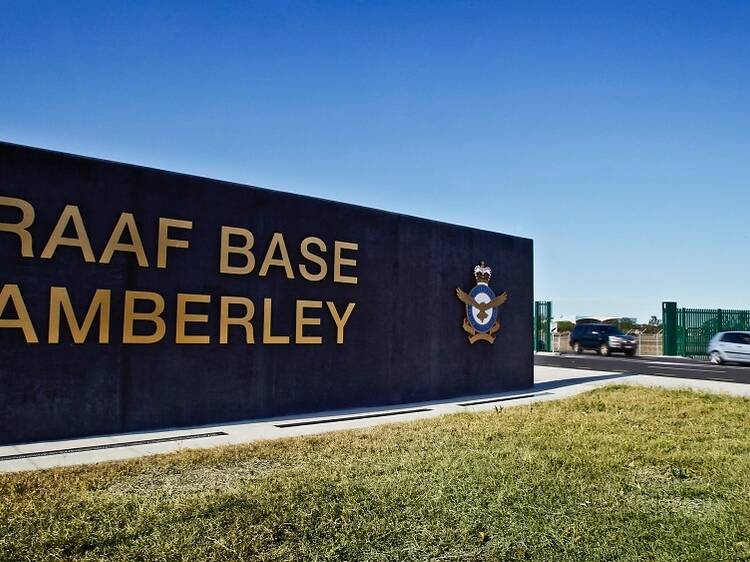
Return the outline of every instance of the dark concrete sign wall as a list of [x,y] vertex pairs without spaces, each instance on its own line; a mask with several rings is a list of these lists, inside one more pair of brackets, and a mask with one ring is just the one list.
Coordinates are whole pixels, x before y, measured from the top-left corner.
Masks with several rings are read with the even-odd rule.
[[[480,394],[532,385],[532,244],[530,240],[322,200],[190,176],[0,143],[0,443],[8,443],[228,421],[343,408],[392,404]],[[482,259],[493,269],[489,285],[497,295],[507,291],[508,300],[496,309],[500,327],[493,345],[486,341],[469,342],[463,325],[467,306],[456,297],[457,286],[467,293],[477,285],[472,270]]]

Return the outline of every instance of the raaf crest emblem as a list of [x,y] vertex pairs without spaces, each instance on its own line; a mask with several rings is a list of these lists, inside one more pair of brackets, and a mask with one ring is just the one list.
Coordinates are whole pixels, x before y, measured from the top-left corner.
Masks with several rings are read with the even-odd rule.
[[500,330],[500,325],[497,308],[507,301],[507,291],[497,297],[488,284],[492,274],[491,268],[483,261],[473,269],[476,281],[476,285],[468,294],[459,288],[455,289],[458,299],[466,305],[466,313],[463,322],[463,328],[469,335],[468,339],[472,344],[479,340],[494,343],[495,338],[494,334]]

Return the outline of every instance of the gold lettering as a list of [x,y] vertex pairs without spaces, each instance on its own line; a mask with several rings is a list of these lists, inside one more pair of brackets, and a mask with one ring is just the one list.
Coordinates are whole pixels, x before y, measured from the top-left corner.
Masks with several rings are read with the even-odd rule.
[[272,313],[272,298],[264,298],[264,307],[263,330],[263,344],[290,344],[290,336],[284,336],[272,335],[271,317]]
[[[223,273],[239,275],[248,274],[253,270],[255,263],[255,258],[251,250],[254,243],[254,238],[252,232],[243,228],[222,226],[221,237],[220,272]],[[245,256],[245,265],[241,266],[231,266],[229,263],[229,254],[240,254]],[[244,246],[230,246],[230,238],[232,235],[244,237],[245,241]]]
[[[0,292],[0,328],[17,328],[22,330],[27,343],[38,343],[39,341],[27,310],[18,285],[12,284],[5,284]],[[16,310],[17,318],[13,319],[3,319],[2,316],[7,304],[11,299]]]
[[[157,342],[164,338],[166,330],[165,322],[161,316],[164,310],[165,305],[163,297],[157,293],[141,291],[125,291],[125,298],[123,324],[123,343],[132,344],[152,344]],[[135,335],[133,330],[135,322],[140,320],[152,322],[155,327],[154,333],[150,335]],[[150,312],[135,312],[135,302],[138,300],[151,300],[154,304],[154,309]]]
[[[80,248],[85,261],[91,263],[96,261],[78,206],[66,205],[41,255],[42,258],[49,259],[53,257],[58,246],[63,246],[76,247]],[[67,237],[63,235],[71,220],[74,227],[76,235],[75,237]]]
[[66,287],[50,287],[50,303],[48,333],[48,343],[57,344],[60,340],[60,311],[62,310],[64,314],[72,335],[73,341],[78,344],[84,343],[96,316],[100,313],[99,324],[99,335],[98,342],[104,344],[109,343],[109,334],[111,291],[106,289],[98,289],[95,293],[82,324],[78,324],[68,292]]
[[319,238],[310,236],[305,238],[301,244],[301,252],[303,257],[319,266],[319,272],[314,274],[309,272],[307,265],[303,264],[299,266],[300,272],[303,278],[310,281],[319,281],[325,278],[327,271],[327,263],[321,256],[314,254],[308,249],[311,244],[317,246],[322,252],[326,252],[326,245],[324,241]]
[[300,344],[322,344],[322,336],[306,336],[303,334],[304,326],[309,325],[321,325],[321,320],[319,317],[315,318],[304,317],[304,312],[306,308],[314,308],[318,309],[322,308],[323,301],[296,300],[296,328],[295,343]]
[[350,284],[357,284],[358,280],[357,276],[346,276],[341,274],[341,267],[343,266],[356,267],[357,263],[356,259],[350,258],[344,258],[341,254],[342,250],[358,250],[358,244],[353,242],[334,241],[334,282]]
[[15,207],[21,211],[21,220],[17,223],[6,223],[0,222],[0,232],[10,232],[15,234],[20,238],[21,246],[21,255],[24,257],[33,257],[32,237],[28,230],[34,221],[35,217],[35,212],[33,206],[25,200],[3,196],[0,196],[0,205],[10,207]]
[[191,294],[177,293],[177,300],[176,327],[176,344],[210,344],[210,336],[206,335],[186,335],[185,330],[186,324],[190,322],[197,323],[208,323],[208,314],[187,314],[186,309],[187,303],[191,302],[196,303],[210,303],[211,299],[211,295],[199,294]]
[[351,314],[357,303],[348,303],[347,307],[344,312],[343,316],[340,316],[335,306],[335,303],[331,301],[327,301],[326,304],[337,327],[337,344],[344,344],[344,330],[345,326],[348,321]]
[[[100,263],[109,264],[115,251],[131,252],[135,254],[140,267],[148,267],[148,261],[146,257],[145,252],[134,218],[133,214],[129,213],[121,213],[120,217],[104,250],[100,259]],[[122,242],[121,238],[126,227],[133,243]]]
[[180,239],[173,239],[169,238],[169,228],[177,228],[191,230],[193,225],[192,221],[188,221],[168,218],[159,218],[159,225],[158,247],[157,258],[157,268],[167,268],[167,250],[169,247],[186,249],[189,248],[189,241]]
[[[294,279],[293,271],[282,233],[276,232],[273,236],[258,274],[261,277],[267,276],[269,266],[280,266],[284,268],[287,279]],[[281,257],[274,257],[277,247],[281,253]]]
[[[228,344],[228,327],[231,325],[241,326],[245,328],[246,344],[254,344],[254,333],[251,321],[254,314],[254,303],[247,297],[221,296],[220,321],[220,344]],[[245,307],[245,315],[241,317],[230,317],[229,310],[230,305],[240,305]]]

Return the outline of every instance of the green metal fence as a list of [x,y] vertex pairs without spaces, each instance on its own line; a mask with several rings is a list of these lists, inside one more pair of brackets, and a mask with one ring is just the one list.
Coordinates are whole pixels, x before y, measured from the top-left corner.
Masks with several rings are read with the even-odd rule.
[[750,311],[746,310],[712,309],[678,308],[676,302],[663,302],[663,342],[665,355],[679,355],[689,357],[696,357],[705,356],[708,343],[713,335],[718,332],[736,330],[750,331]]
[[534,328],[533,332],[534,336],[533,347],[534,351],[541,351],[552,352],[552,335],[551,331],[552,323],[552,305],[551,301],[536,301],[534,304]]

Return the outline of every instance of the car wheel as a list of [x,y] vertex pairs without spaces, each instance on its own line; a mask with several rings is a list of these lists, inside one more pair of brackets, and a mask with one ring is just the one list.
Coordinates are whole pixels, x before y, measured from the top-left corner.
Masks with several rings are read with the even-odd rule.
[[605,343],[601,345],[599,349],[599,353],[603,356],[609,356],[610,354],[610,350],[607,344]]
[[573,345],[573,351],[577,354],[581,354],[583,350],[580,343],[579,342],[575,342]]
[[710,354],[710,361],[712,364],[721,365],[723,361],[718,351],[712,351]]

